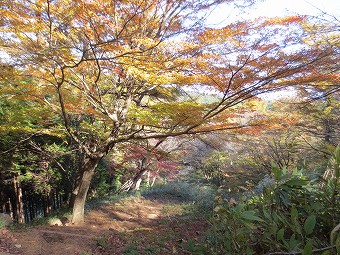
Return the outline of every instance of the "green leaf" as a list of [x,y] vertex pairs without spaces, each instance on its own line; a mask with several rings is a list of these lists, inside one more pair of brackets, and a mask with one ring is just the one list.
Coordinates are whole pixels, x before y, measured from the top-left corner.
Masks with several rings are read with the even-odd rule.
[[254,253],[254,251],[249,247],[247,247],[246,251],[246,255],[253,255]]
[[292,171],[292,175],[298,175],[298,171],[299,172],[297,167],[295,167]]
[[294,233],[290,238],[289,243],[289,248],[290,250],[294,250],[297,246],[299,243],[299,242],[300,241],[296,240],[295,235]]
[[271,218],[270,214],[267,209],[263,208],[263,214],[266,219],[271,220],[272,220],[272,216]]
[[291,201],[289,197],[288,193],[282,190],[281,192],[280,190],[279,194],[278,192],[280,199],[285,206],[287,206],[291,204]]
[[276,238],[277,236],[277,240],[285,240],[283,239],[284,235],[284,230],[282,227],[277,233]]
[[310,205],[312,210],[317,212],[323,209],[323,206],[321,202],[317,201],[312,201],[314,202]]
[[288,180],[285,184],[289,186],[293,186],[298,187],[304,186],[308,184],[308,180],[298,179],[294,179],[296,178]]
[[274,177],[277,182],[281,180],[282,174],[282,172],[280,168],[273,162],[272,163],[272,169],[274,176]]
[[312,233],[315,227],[316,223],[316,216],[314,215],[310,215],[306,220],[304,224],[304,228],[306,235],[308,235]]
[[313,247],[313,245],[312,241],[308,241],[304,248],[302,252],[302,255],[311,255],[312,253]]
[[340,254],[340,236],[338,236],[335,242],[337,253]]
[[244,219],[254,221],[258,221],[263,222],[263,220],[254,214],[256,214],[256,212],[254,211],[245,211],[241,213],[240,217]]
[[299,224],[297,220],[295,223],[295,231],[300,235],[302,235],[302,228],[300,224]]
[[230,208],[238,214],[239,213],[243,210],[246,205],[247,204],[237,204],[234,208]]
[[292,207],[291,210],[291,221],[293,222],[297,221],[298,217],[298,210],[294,207]]

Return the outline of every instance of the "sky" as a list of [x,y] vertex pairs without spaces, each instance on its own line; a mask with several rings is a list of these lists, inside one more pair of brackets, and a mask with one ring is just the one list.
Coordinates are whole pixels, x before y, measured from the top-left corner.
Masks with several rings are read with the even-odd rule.
[[301,14],[304,15],[319,15],[321,11],[326,12],[326,13],[335,17],[340,18],[340,0],[257,0],[255,5],[245,9],[239,10],[231,5],[227,4],[221,6],[215,9],[211,14],[208,19],[208,24],[218,24],[222,25],[231,22],[235,21],[238,19],[251,19],[261,17],[270,17]]
[[286,13],[297,14],[302,14],[317,15],[320,11],[320,10],[335,16],[340,16],[340,1],[336,0],[266,0],[259,3],[256,11],[254,12],[258,15],[269,16],[276,16],[281,15]]

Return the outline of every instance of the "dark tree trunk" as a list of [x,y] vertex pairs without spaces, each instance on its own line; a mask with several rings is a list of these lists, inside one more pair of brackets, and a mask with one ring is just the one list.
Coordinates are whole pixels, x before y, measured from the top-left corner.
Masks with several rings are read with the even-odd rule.
[[332,135],[332,131],[331,126],[328,119],[324,119],[326,120],[323,120],[324,132],[324,141],[328,143],[329,143],[333,142],[331,141]]
[[24,215],[25,221],[26,223],[30,222],[29,211],[28,195],[26,194],[29,192],[25,191],[24,194]]
[[44,216],[46,217],[50,215],[52,211],[52,207],[51,203],[52,197],[52,193],[48,193],[47,195],[43,196],[43,204]]
[[72,218],[71,222],[75,224],[80,223],[84,221],[84,211],[85,203],[90,184],[96,168],[98,164],[101,159],[101,157],[97,157],[99,158],[84,158],[83,164],[80,173],[82,173],[74,188],[73,194],[74,198],[73,207]]
[[8,199],[8,207],[9,211],[8,211],[10,216],[13,221],[14,219],[14,217],[12,203],[10,197]]
[[33,200],[31,195],[29,195],[28,198],[28,204],[30,217],[30,221],[32,221],[35,217],[35,213],[34,209]]
[[[324,140],[326,143],[336,145],[336,144],[331,143],[333,142],[332,139],[333,131],[331,123],[331,120],[329,116],[325,115],[324,118],[325,119],[322,119],[323,128],[324,136]],[[324,109],[325,110],[329,107],[331,107],[332,106],[331,99],[328,95],[326,98],[326,105]]]
[[[2,212],[5,213],[6,213],[6,204],[5,195],[3,191],[1,191],[0,196],[1,202]],[[3,185],[2,183],[1,185]]]

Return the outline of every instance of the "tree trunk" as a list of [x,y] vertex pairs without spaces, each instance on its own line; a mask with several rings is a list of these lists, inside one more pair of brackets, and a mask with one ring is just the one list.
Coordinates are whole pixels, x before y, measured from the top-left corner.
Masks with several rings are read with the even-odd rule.
[[[73,186],[73,188],[70,199],[69,204],[69,209],[72,209],[74,206],[75,200],[78,192],[79,186],[80,188],[80,183],[84,173],[84,168],[82,164],[78,166],[79,171],[78,171],[75,182]],[[85,162],[85,159],[83,159],[82,162]]]
[[15,176],[13,180],[13,182],[16,198],[16,206],[18,222],[20,224],[24,223],[24,213],[22,195],[22,191],[21,184],[20,180],[18,176]]
[[142,181],[142,177],[148,172],[148,169],[143,169],[139,171],[135,176],[132,181],[134,182],[132,184],[130,190],[139,190],[141,181]]
[[330,144],[331,144],[332,132],[331,126],[328,119],[324,119],[323,121],[324,131],[324,141]]
[[74,198],[73,207],[72,218],[71,223],[76,224],[80,223],[84,221],[84,211],[85,203],[87,195],[91,182],[93,176],[96,168],[98,164],[101,159],[101,157],[97,157],[99,158],[84,158],[82,168],[80,172],[82,173],[81,177],[77,183],[76,188],[75,186],[73,194]]
[[50,215],[52,211],[51,198],[52,200],[52,194],[50,191],[48,194],[43,197],[43,203],[44,217],[46,217]]
[[33,203],[34,203],[32,197],[32,195],[28,195],[28,199],[27,201],[29,209],[29,213],[30,217],[29,220],[32,221],[35,217],[35,213]]
[[4,213],[6,213],[6,203],[5,196],[3,191],[1,191],[0,195],[0,199],[4,199],[2,200],[1,201],[1,205],[3,214]]
[[[325,114],[323,119],[322,120],[324,136],[324,140],[326,143],[335,145],[337,145],[332,143],[332,134],[333,132],[332,127],[330,121],[330,116],[327,115],[329,114]],[[329,96],[326,96],[326,105],[323,112],[325,113],[326,109],[332,106],[331,99]]]
[[157,177],[155,176],[154,175],[150,186],[151,187],[153,187],[155,183]]
[[149,171],[146,169],[142,169],[133,177],[135,178],[128,179],[121,187],[117,193],[122,193],[120,192],[135,190],[139,190],[141,181],[142,181],[142,176],[146,174]]
[[131,190],[139,190],[140,189],[140,185],[142,181],[142,178],[139,178],[133,185],[133,189]]
[[8,199],[8,205],[9,211],[8,211],[10,216],[13,221],[14,219],[14,217],[12,203],[10,197]]
[[149,189],[150,185],[150,171],[148,171],[147,174],[147,186]]

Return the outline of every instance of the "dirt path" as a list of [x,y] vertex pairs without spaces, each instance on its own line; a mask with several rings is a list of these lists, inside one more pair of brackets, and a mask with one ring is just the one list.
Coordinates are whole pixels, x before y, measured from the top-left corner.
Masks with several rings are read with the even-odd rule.
[[103,204],[86,214],[86,220],[84,224],[75,226],[40,226],[24,230],[13,232],[11,237],[7,238],[7,242],[11,242],[12,249],[2,250],[0,241],[0,255],[4,252],[4,254],[41,255],[69,255],[74,254],[89,255],[98,254],[102,255],[137,254],[190,254],[180,248],[190,239],[197,239],[201,233],[207,229],[206,221],[194,220],[183,214],[183,209],[177,202],[162,198],[149,199],[132,197],[113,204]]

